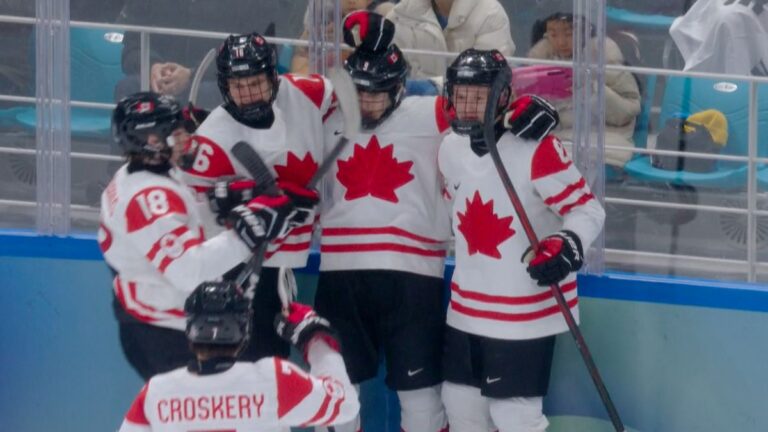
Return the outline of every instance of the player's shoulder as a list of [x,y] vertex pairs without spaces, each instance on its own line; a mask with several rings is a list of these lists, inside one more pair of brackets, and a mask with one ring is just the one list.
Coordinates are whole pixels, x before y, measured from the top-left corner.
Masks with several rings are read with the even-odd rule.
[[221,141],[223,137],[231,136],[234,130],[240,129],[240,125],[222,105],[216,107],[195,131],[196,135],[202,136],[213,141]]
[[568,169],[573,163],[561,140],[556,136],[551,133],[538,142],[529,142],[533,149],[531,159],[531,178],[534,179],[545,177]]
[[400,105],[394,112],[393,117],[397,118],[399,122],[408,123],[408,132],[422,133],[431,135],[436,134],[443,135],[450,129],[450,118],[445,114],[444,105],[440,97],[430,96],[410,96],[403,99]]
[[191,374],[186,366],[185,366],[172,370],[154,375],[145,385],[146,393],[153,395],[164,392],[167,389],[177,389],[180,383],[190,378]]
[[125,196],[129,198],[124,202],[126,227],[128,233],[140,230],[151,225],[163,217],[174,214],[183,216],[189,214],[189,204],[185,198],[187,192],[184,186],[168,177],[147,172],[138,172],[130,175],[136,177],[136,181],[125,190]]
[[291,96],[299,94],[303,95],[306,100],[310,101],[315,108],[321,109],[325,100],[331,97],[332,87],[329,80],[318,74],[303,75],[287,73],[280,76],[280,89],[278,92],[278,99],[281,98],[281,92],[285,91],[284,95]]

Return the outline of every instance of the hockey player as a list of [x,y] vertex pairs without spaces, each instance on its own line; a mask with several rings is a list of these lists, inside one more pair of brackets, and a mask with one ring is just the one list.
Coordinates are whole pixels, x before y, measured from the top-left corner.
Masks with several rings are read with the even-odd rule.
[[287,197],[258,197],[248,204],[239,206],[226,216],[235,229],[222,232],[214,236],[204,232],[193,192],[180,179],[180,174],[170,161],[175,141],[184,135],[182,108],[172,97],[146,92],[129,96],[118,103],[113,114],[113,136],[126,155],[127,163],[118,170],[102,195],[99,244],[106,261],[114,272],[115,312],[119,322],[121,344],[128,361],[145,380],[157,373],[171,370],[185,363],[190,357],[183,332],[185,325],[182,307],[190,289],[203,281],[218,278],[250,256],[255,245],[285,232],[294,207]]
[[310,374],[289,361],[274,357],[264,358],[254,363],[237,360],[250,335],[251,309],[242,292],[229,282],[206,283],[200,285],[187,300],[184,308],[187,315],[186,335],[195,358],[189,365],[150,379],[142,389],[125,416],[120,432],[230,431],[251,432],[288,432],[290,426],[328,425],[349,420],[357,414],[359,407],[356,391],[350,383],[341,357],[338,353],[338,345],[326,320],[316,315],[310,307],[296,303],[290,304],[290,313],[286,316],[278,314],[275,320],[278,334],[295,345],[303,353],[311,368]]
[[556,334],[567,331],[567,325],[547,285],[559,282],[572,313],[578,318],[576,271],[582,266],[584,253],[602,229],[605,213],[558,139],[550,134],[538,139],[524,139],[506,131],[505,127],[528,103],[525,97],[510,104],[511,88],[504,92],[497,106],[499,122],[494,125],[500,154],[536,232],[542,239],[537,254],[533,256],[526,236],[494,166],[483,136],[483,121],[490,86],[499,73],[511,79],[511,70],[499,51],[468,50],[461,53],[447,71],[446,97],[457,116],[452,125],[453,133],[445,139],[439,151],[439,165],[453,200],[453,229],[455,233],[456,268],[451,283],[451,298],[448,311],[442,395],[452,432],[492,431],[494,423],[500,432],[545,431],[548,423],[542,412],[542,399],[547,390]]
[[[326,178],[321,216],[321,269],[315,303],[318,312],[327,317],[340,334],[345,362],[353,384],[357,384],[377,376],[380,354],[384,355],[387,370],[386,385],[398,393],[401,409],[401,430],[408,432],[435,432],[447,430],[447,421],[440,398],[441,368],[445,316],[443,269],[450,232],[449,210],[442,198],[443,183],[436,164],[440,143],[450,130],[450,122],[441,97],[403,97],[409,67],[399,48],[391,42],[394,25],[375,13],[360,11],[346,17],[344,23],[345,41],[356,48],[345,64],[358,90],[363,129],[342,152],[337,163]],[[531,118],[542,107],[532,102],[525,113]],[[528,133],[535,133],[543,125],[538,123],[528,129]],[[349,424],[337,431],[358,430]],[[547,127],[554,127],[554,116]]]
[[[217,57],[218,83],[224,102],[210,113],[193,138],[194,160],[186,170],[187,180],[200,192],[212,190],[218,179],[236,176],[249,177],[248,173],[231,154],[232,147],[239,141],[247,141],[272,170],[280,186],[295,202],[301,211],[291,220],[292,230],[287,237],[276,240],[268,248],[253,302],[254,310],[253,332],[257,335],[243,353],[243,360],[253,360],[270,355],[288,356],[290,346],[276,336],[272,330],[271,317],[281,309],[276,287],[278,267],[305,267],[308,255],[314,220],[314,207],[318,200],[317,192],[304,188],[322,160],[323,142],[326,132],[325,126],[335,109],[335,100],[329,81],[320,76],[277,75],[275,47],[257,33],[229,36],[220,47]],[[214,233],[224,228],[215,223],[216,215],[220,219],[242,199],[241,181],[220,184],[212,198],[219,215],[207,212],[206,231]]]

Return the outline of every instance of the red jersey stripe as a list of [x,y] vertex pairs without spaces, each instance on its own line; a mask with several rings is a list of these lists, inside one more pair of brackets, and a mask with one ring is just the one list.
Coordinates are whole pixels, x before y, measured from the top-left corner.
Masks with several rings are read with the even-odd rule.
[[[525,296],[506,296],[490,295],[473,291],[467,291],[460,288],[458,284],[451,282],[451,290],[464,298],[471,300],[496,304],[517,305],[533,304],[553,298],[552,292],[548,291],[533,295]],[[577,285],[575,280],[561,286],[561,292],[566,293],[576,289]]]
[[321,245],[321,252],[332,253],[345,253],[368,252],[379,252],[388,251],[412,254],[421,256],[434,257],[446,257],[446,251],[442,249],[438,250],[430,250],[392,243],[367,243],[363,244],[347,244]]
[[168,235],[174,235],[179,237],[185,234],[189,231],[187,226],[183,225],[179,227],[164,235],[158,240],[155,242],[150,250],[146,255],[147,258],[150,262],[154,260],[157,254],[162,247],[162,242],[164,238]]
[[140,425],[149,425],[149,421],[146,417],[144,410],[144,405],[148,386],[149,385],[145,384],[139,393],[126,414],[125,419],[132,423]]
[[577,182],[569,185],[565,188],[559,193],[544,200],[545,204],[550,205],[556,204],[562,201],[569,196],[574,192],[579,189],[583,188],[587,184],[583,177]]
[[343,396],[342,398],[338,399],[334,405],[333,411],[331,415],[328,420],[324,422],[324,425],[328,425],[332,423],[338,416],[340,412],[341,406],[344,401],[344,400]]
[[438,244],[445,243],[443,241],[421,236],[400,228],[394,227],[348,227],[344,228],[326,228],[322,230],[322,236],[367,235],[373,234],[392,235],[399,236],[425,243]]
[[324,399],[320,407],[314,416],[308,421],[301,425],[301,427],[305,427],[316,423],[325,416],[327,412],[330,405],[331,399],[332,399],[330,395],[326,394]]
[[594,198],[594,195],[590,193],[583,195],[575,202],[562,207],[559,211],[560,215],[564,215],[570,212],[574,208],[585,204]]
[[[559,313],[559,305],[554,305],[537,311],[522,313],[507,313],[474,309],[461,304],[452,299],[449,306],[455,311],[462,314],[473,317],[501,321],[513,322],[528,321],[532,321]],[[578,297],[566,302],[571,309],[578,304]]]
[[171,264],[177,259],[184,255],[188,250],[203,243],[203,239],[199,238],[194,238],[185,242],[182,248],[182,252],[178,256],[174,257],[170,257],[166,256],[162,261],[158,268],[161,273],[165,273],[167,267]]

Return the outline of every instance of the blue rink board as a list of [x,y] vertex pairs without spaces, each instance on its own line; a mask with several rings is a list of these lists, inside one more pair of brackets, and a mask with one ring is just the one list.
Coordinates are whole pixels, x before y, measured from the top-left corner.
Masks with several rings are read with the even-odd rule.
[[[768,426],[767,393],[764,389],[768,378],[768,314],[768,289],[760,285],[620,274],[580,277],[582,329],[605,381],[626,424],[636,431],[764,431]],[[5,325],[0,326],[0,354],[3,362],[0,377],[0,431],[116,431],[124,412],[141,383],[122,357],[117,339],[117,328],[111,314],[110,276],[92,237],[68,238],[36,237],[17,232],[0,235],[0,301]],[[546,409],[553,421],[552,432],[575,430],[577,423],[590,418],[589,431],[611,430],[599,401],[569,335],[559,337]],[[366,432],[397,431],[397,403],[391,394],[382,393],[380,380],[364,387]],[[303,300],[311,300],[317,256],[305,275],[300,276]]]

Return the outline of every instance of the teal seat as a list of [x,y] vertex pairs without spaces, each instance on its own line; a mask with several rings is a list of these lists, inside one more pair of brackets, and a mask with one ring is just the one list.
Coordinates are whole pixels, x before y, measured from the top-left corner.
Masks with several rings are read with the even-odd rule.
[[630,26],[640,28],[655,29],[660,31],[664,31],[668,29],[676,17],[653,14],[645,14],[634,12],[625,9],[608,6],[606,8],[606,17],[609,22],[626,26]]
[[[729,136],[728,141],[721,154],[725,155],[748,156],[748,83],[741,81],[729,81],[693,78],[670,77],[667,81],[662,102],[659,124],[663,126],[667,120],[679,113],[689,114],[708,109],[717,109],[727,117]],[[664,170],[652,167],[649,156],[639,156],[627,163],[624,169],[633,178],[650,182],[661,182],[699,187],[734,189],[744,189],[748,167],[742,162],[717,161],[715,171],[708,173]],[[768,86],[763,85],[758,87],[758,131],[768,130]],[[758,155],[765,158],[768,153],[768,134],[758,134]]]
[[[113,41],[108,40],[107,35],[114,32],[98,29],[71,28],[70,33],[70,53],[71,100],[106,103],[113,102],[114,87],[123,76],[121,65],[122,44],[119,40]],[[71,112],[71,132],[74,137],[93,137],[108,136],[110,132],[111,111],[103,109],[72,107]],[[13,108],[14,125],[23,129],[36,129],[36,107]]]

